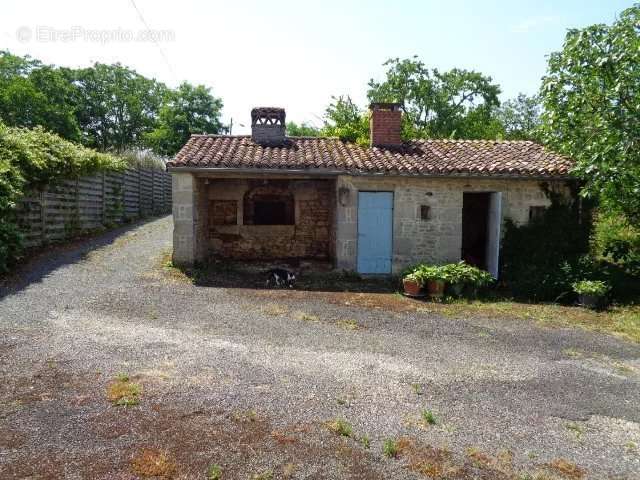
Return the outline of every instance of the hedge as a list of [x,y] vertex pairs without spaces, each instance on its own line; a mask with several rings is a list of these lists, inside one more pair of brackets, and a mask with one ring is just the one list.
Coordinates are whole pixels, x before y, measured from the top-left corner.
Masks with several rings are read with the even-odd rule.
[[113,155],[97,152],[65,140],[60,137],[41,128],[31,129],[8,127],[0,122],[0,272],[6,272],[20,257],[23,251],[21,236],[15,220],[15,208],[19,200],[26,192],[63,179],[75,178],[103,171],[116,171],[124,169],[126,164],[123,160]]

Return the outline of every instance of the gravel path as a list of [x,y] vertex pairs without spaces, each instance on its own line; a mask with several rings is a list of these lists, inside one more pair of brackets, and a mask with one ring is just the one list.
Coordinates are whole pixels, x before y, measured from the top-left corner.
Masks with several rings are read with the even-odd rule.
[[[136,478],[141,451],[163,454],[171,465],[165,473],[176,478],[203,478],[208,464],[220,464],[226,478],[327,478],[477,478],[525,478],[523,472],[547,471],[547,478],[640,478],[640,346],[613,337],[577,329],[540,328],[532,323],[476,318],[455,320],[423,313],[368,308],[340,300],[340,294],[287,292],[195,286],[161,265],[171,246],[171,219],[167,217],[45,253],[32,261],[0,291],[0,478]],[[139,406],[119,407],[109,404],[105,391],[121,371],[142,386]],[[352,437],[335,435],[327,422],[340,418],[352,425]],[[384,439],[401,439],[397,459],[382,455]],[[426,408],[436,414],[435,426],[420,418]]]

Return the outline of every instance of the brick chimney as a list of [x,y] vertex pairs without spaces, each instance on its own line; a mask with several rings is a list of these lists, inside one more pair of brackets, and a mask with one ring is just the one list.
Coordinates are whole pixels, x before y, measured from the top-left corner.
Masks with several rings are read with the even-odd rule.
[[401,115],[400,104],[396,103],[371,103],[370,108],[371,113],[370,120],[370,136],[371,146],[390,147],[397,147],[402,145],[401,132]]
[[252,140],[257,143],[267,146],[275,146],[282,145],[285,141],[285,120],[286,116],[284,108],[270,107],[257,107],[252,109],[251,114]]

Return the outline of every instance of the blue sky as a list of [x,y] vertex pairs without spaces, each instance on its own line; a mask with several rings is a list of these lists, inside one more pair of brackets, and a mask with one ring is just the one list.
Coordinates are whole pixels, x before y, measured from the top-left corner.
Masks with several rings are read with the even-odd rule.
[[[245,132],[251,106],[272,105],[286,107],[289,120],[308,121],[318,125],[331,95],[348,94],[365,106],[366,84],[371,77],[381,79],[384,70],[381,64],[388,58],[418,55],[427,65],[441,69],[458,68],[474,69],[492,77],[502,87],[504,100],[520,92],[535,93],[546,67],[546,54],[560,49],[567,29],[598,23],[611,23],[619,13],[634,3],[629,0],[484,1],[460,0],[438,1],[317,1],[313,2],[265,0],[201,1],[172,1],[134,0],[141,17],[130,0],[52,2],[48,1],[5,0],[0,25],[0,47],[19,54],[29,54],[46,62],[77,67],[95,62],[120,62],[172,86],[184,80],[209,86],[225,101],[224,117],[226,121],[233,117],[237,133]],[[137,32],[146,28],[144,22],[152,29],[170,32],[157,42],[125,39],[98,41],[95,35],[116,29]],[[45,29],[53,29],[58,36],[56,40],[38,37]],[[74,38],[62,40],[62,33],[74,30]]]

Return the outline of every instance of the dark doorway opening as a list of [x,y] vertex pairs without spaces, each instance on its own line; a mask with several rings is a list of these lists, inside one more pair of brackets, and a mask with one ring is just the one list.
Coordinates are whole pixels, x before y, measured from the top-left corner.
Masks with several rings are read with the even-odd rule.
[[482,269],[487,269],[487,253],[488,223],[490,199],[490,193],[463,193],[463,200],[462,223],[462,248],[461,257],[468,263]]

